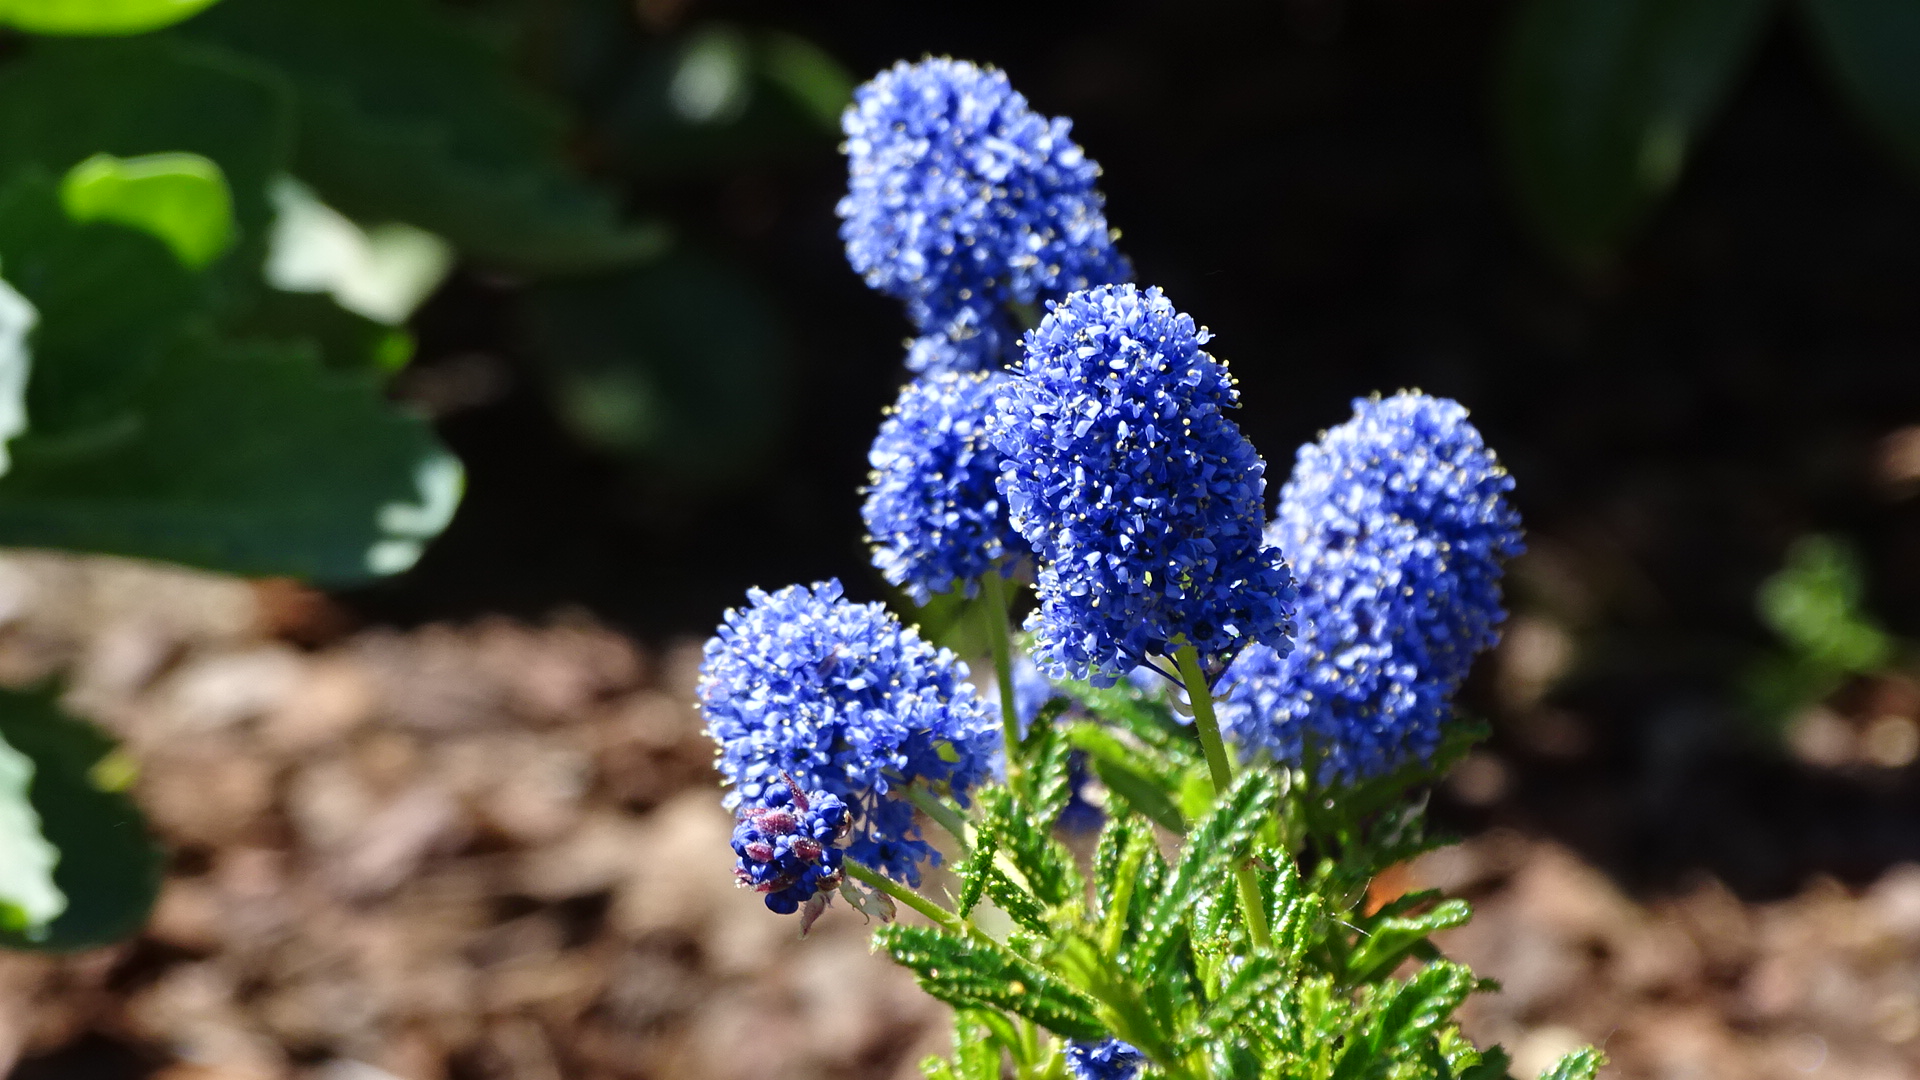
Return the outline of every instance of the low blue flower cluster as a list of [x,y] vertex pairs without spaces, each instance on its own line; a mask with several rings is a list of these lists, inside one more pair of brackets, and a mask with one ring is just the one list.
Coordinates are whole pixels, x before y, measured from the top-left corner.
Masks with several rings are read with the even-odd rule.
[[878,604],[855,604],[845,600],[838,580],[769,592],[750,590],[748,607],[730,609],[705,650],[698,691],[708,733],[720,745],[719,769],[732,788],[726,797],[728,808],[759,804],[788,776],[802,791],[831,793],[845,803],[851,820],[847,856],[897,879],[917,885],[920,862],[938,858],[914,823],[913,806],[896,792],[917,782],[967,805],[969,791],[999,769],[999,719],[966,682],[968,669],[947,650],[935,649]]
[[1111,685],[1150,656],[1171,654],[1180,643],[1192,643],[1209,669],[1218,669],[1254,641],[1285,650],[1292,627],[1293,586],[1280,550],[1264,543],[1264,462],[1224,411],[1239,404],[1228,368],[1200,348],[1210,337],[1156,289],[1113,284],[1075,293],[1055,305],[1025,341],[1026,357],[1002,388],[988,430],[1004,459],[999,485],[1014,525],[1039,556],[1038,607],[1026,624],[1036,638],[1036,659],[1049,675]]
[[1036,114],[1000,71],[956,60],[930,58],[917,63],[900,62],[857,89],[842,121],[850,184],[836,208],[849,261],[871,287],[905,302],[909,317],[922,336],[909,350],[908,365],[915,371],[992,369],[1013,360],[1018,336],[1007,305],[1034,305],[1095,284],[1126,280],[1131,270],[1115,250],[1096,182],[1100,169],[1070,137],[1071,121]]
[[1074,1080],[1132,1080],[1139,1072],[1146,1059],[1135,1046],[1117,1039],[1110,1038],[1097,1042],[1070,1042],[1067,1048],[1067,1067]]
[[961,584],[968,597],[976,594],[980,578],[1006,559],[1010,567],[1029,549],[1011,527],[995,486],[1001,458],[986,437],[985,417],[992,408],[1001,374],[948,372],[926,375],[908,384],[888,411],[868,456],[872,468],[862,511],[874,564],[890,583],[904,588],[918,605]]
[[1514,484],[1458,403],[1413,392],[1354,401],[1355,417],[1300,449],[1269,538],[1290,554],[1298,577],[1301,630],[1291,654],[1251,648],[1231,667],[1220,688],[1221,727],[1250,754],[1263,751],[1286,763],[1315,759],[1323,783],[1379,776],[1412,762],[1428,760],[1439,745],[1452,700],[1476,655],[1494,644],[1504,613],[1500,588],[1503,561],[1522,551],[1520,519],[1505,497]]
[[736,877],[741,885],[765,894],[765,905],[776,913],[791,914],[819,894],[833,892],[843,881],[842,851],[836,845],[852,825],[845,802],[823,790],[807,794],[785,783],[771,786],[757,805],[741,808],[731,844],[737,856]]

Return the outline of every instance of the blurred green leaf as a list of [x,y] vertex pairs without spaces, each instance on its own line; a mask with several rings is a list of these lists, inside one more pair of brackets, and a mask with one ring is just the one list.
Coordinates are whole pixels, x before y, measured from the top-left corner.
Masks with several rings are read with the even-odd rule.
[[413,357],[416,342],[406,329],[383,325],[347,310],[323,295],[268,291],[241,318],[227,326],[228,335],[238,341],[276,342],[283,346],[300,346],[332,369],[390,375],[404,368]]
[[683,254],[618,275],[546,282],[528,292],[523,317],[531,349],[546,367],[563,420],[585,442],[611,452],[646,459],[687,479],[733,476],[753,466],[768,449],[781,421],[785,386],[785,345],[778,317],[763,294],[738,272],[704,258]]
[[124,158],[180,152],[200,155],[216,163],[225,175],[242,244],[262,251],[271,214],[267,201],[268,179],[286,170],[291,122],[285,90],[271,73],[242,61],[166,36],[123,40],[39,42],[27,56],[0,67],[0,181],[34,168],[56,178],[92,155],[104,153]]
[[267,64],[291,80],[300,122],[295,173],[315,187],[327,202],[358,221],[407,223],[441,234],[470,255],[509,267],[535,271],[587,271],[643,260],[659,252],[665,240],[659,228],[623,223],[612,201],[579,179],[564,165],[562,124],[557,112],[513,75],[509,62],[470,33],[448,6],[418,0],[230,0],[176,32]]
[[1591,270],[1608,262],[1654,205],[1676,182],[1695,136],[1729,90],[1756,45],[1772,0],[1528,0],[1520,5],[1506,50],[1500,91],[1503,134],[1515,182],[1525,209],[1543,238],[1577,268]]
[[185,266],[197,269],[209,264],[230,246],[235,238],[231,195],[219,165],[197,154],[165,153],[126,159],[99,153],[71,168],[61,186],[61,200],[68,215],[78,222],[109,221],[145,231],[166,243]]
[[1920,169],[1920,6],[1908,0],[1807,0],[1806,8],[1814,30],[1842,86],[1858,108],[1909,165]]
[[0,931],[0,945],[64,951],[84,949],[114,942],[136,931],[145,920],[159,889],[162,855],[148,837],[142,816],[134,804],[108,777],[124,770],[101,768],[112,760],[113,744],[98,730],[61,712],[49,693],[0,692],[0,738],[33,761],[34,772],[29,796],[47,839],[61,854],[52,879],[68,899],[67,907],[37,936]]
[[302,184],[284,176],[273,183],[272,196],[278,210],[265,267],[266,280],[277,289],[302,293],[327,293],[343,308],[380,323],[396,326],[404,322],[452,270],[454,252],[442,238],[407,224],[388,223],[364,229],[321,202]]
[[35,770],[32,760],[0,739],[0,933],[16,934],[31,939],[44,933],[47,924],[64,910],[68,902],[52,878],[60,853],[43,837],[41,821],[30,800],[29,793]]
[[29,32],[53,35],[134,35],[160,29],[191,17],[217,0],[0,0],[0,22]]
[[659,43],[623,74],[623,86],[600,122],[607,150],[623,168],[644,176],[669,176],[701,172],[811,147],[828,152],[838,138],[840,113],[851,101],[853,79],[828,53],[800,37],[776,32],[748,32],[723,23],[712,23],[693,29],[674,41]]
[[1817,667],[1839,673],[1867,673],[1882,667],[1892,655],[1892,642],[1886,633],[1861,611],[1865,579],[1856,554],[1844,543],[1830,536],[1812,535],[1797,540],[1788,551],[1786,566],[1762,583],[1756,598],[1759,615],[1794,651]]
[[458,464],[439,447],[426,423],[386,404],[373,377],[329,371],[299,352],[185,346],[169,355],[116,422],[97,431],[61,438],[30,433],[14,441],[15,469],[0,481],[0,543],[55,547],[167,560],[243,574],[290,575],[342,585],[406,569],[450,519],[462,486]]

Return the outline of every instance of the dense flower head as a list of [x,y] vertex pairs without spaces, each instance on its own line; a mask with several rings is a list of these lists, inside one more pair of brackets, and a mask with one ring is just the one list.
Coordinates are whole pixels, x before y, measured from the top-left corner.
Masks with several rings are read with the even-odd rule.
[[937,335],[947,347],[938,362],[976,368],[997,366],[1012,358],[1015,340],[1005,313],[1007,303],[1031,305],[1095,284],[1124,280],[1131,272],[1115,250],[1096,182],[1100,169],[1070,137],[1071,121],[1035,113],[999,70],[949,58],[929,58],[916,63],[900,62],[857,89],[842,121],[849,172],[848,191],[836,207],[849,261],[871,287],[905,302],[911,319],[923,334]]
[[729,610],[705,649],[698,694],[710,736],[720,745],[718,768],[730,786],[726,806],[758,805],[789,776],[801,791],[829,793],[845,803],[851,821],[847,856],[915,885],[920,861],[938,858],[914,825],[913,808],[896,790],[917,781],[966,805],[969,789],[995,773],[1000,746],[998,718],[965,681],[969,671],[948,650],[935,649],[879,605],[845,601],[838,580],[768,592],[749,590],[749,606]]
[[1111,1038],[1096,1042],[1069,1042],[1067,1049],[1068,1073],[1076,1080],[1132,1080],[1138,1074],[1146,1059],[1135,1046],[1120,1040]]
[[1500,588],[1503,561],[1522,551],[1520,520],[1505,496],[1514,484],[1458,403],[1413,392],[1354,401],[1355,417],[1300,449],[1269,537],[1291,555],[1299,584],[1300,634],[1291,655],[1250,648],[1230,670],[1222,686],[1221,723],[1248,753],[1264,750],[1279,760],[1298,763],[1309,753],[1318,760],[1321,779],[1351,781],[1428,759],[1439,745],[1452,700],[1477,654],[1493,645],[1505,615]]
[[1076,293],[1057,303],[1025,341],[1025,358],[1001,388],[988,430],[1004,459],[999,483],[1013,523],[1039,558],[1038,606],[1028,619],[1039,664],[1051,675],[1111,685],[1150,655],[1170,655],[1180,642],[1192,643],[1207,666],[1218,669],[1253,641],[1285,650],[1291,629],[1293,589],[1281,551],[1264,542],[1264,462],[1224,411],[1239,404],[1227,367],[1200,348],[1210,337],[1155,289],[1117,284]]
[[995,485],[1001,459],[985,434],[985,416],[993,408],[995,385],[1004,375],[946,373],[924,376],[906,385],[883,421],[868,456],[872,469],[862,511],[874,564],[892,584],[903,587],[919,605],[962,584],[968,597],[976,594],[979,579],[1004,560],[1025,554],[1028,545],[1012,530]]
[[737,857],[736,877],[740,885],[765,894],[765,904],[776,913],[791,914],[818,895],[836,890],[843,880],[842,853],[836,845],[852,825],[845,802],[824,791],[805,793],[783,783],[770,786],[757,804],[741,808],[731,842]]

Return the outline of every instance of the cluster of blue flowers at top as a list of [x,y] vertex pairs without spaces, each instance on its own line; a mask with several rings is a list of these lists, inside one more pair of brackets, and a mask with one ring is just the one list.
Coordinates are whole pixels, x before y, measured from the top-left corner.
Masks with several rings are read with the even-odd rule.
[[945,649],[936,650],[879,605],[845,601],[838,580],[769,592],[750,590],[748,607],[730,609],[705,651],[698,692],[709,734],[720,746],[719,769],[732,787],[725,799],[729,808],[759,804],[789,775],[801,791],[829,793],[845,803],[850,817],[847,856],[909,884],[918,884],[920,862],[938,859],[915,825],[912,804],[897,795],[898,788],[918,782],[967,806],[969,789],[996,773],[1000,750],[999,719],[966,682],[968,668]]
[[1110,1038],[1097,1042],[1069,1042],[1067,1049],[1067,1069],[1075,1080],[1132,1080],[1138,1074],[1146,1059],[1136,1047],[1121,1040]]
[[1210,336],[1155,289],[1116,284],[1076,293],[1055,305],[1025,341],[1026,357],[1003,387],[988,429],[1004,460],[1000,482],[1012,522],[1038,555],[1038,606],[1026,623],[1035,636],[1035,659],[1049,675],[1111,685],[1151,655],[1170,655],[1179,643],[1192,643],[1209,669],[1219,669],[1253,641],[1284,650],[1292,630],[1293,586],[1280,550],[1264,543],[1264,462],[1224,411],[1239,404],[1228,368],[1200,348]]
[[849,168],[849,189],[836,207],[849,261],[872,288],[902,300],[921,337],[910,349],[907,363],[914,371],[991,369],[1015,358],[1018,335],[1007,305],[1034,305],[1095,284],[1126,280],[1131,270],[1114,248],[1096,182],[1100,169],[1070,137],[1071,121],[1035,113],[1000,71],[956,60],[930,58],[917,63],[900,62],[857,89],[842,122]]
[[759,804],[741,809],[731,842],[737,856],[736,877],[740,884],[765,894],[766,906],[777,913],[792,914],[818,895],[838,889],[843,879],[842,850],[835,846],[852,825],[845,802],[823,790],[806,794],[785,783],[769,787]]
[[1505,497],[1514,484],[1457,402],[1405,391],[1392,397],[1355,400],[1355,417],[1301,448],[1269,535],[1293,560],[1299,584],[1300,635],[1291,654],[1251,648],[1230,669],[1220,689],[1221,726],[1249,753],[1265,751],[1281,762],[1298,763],[1311,754],[1323,783],[1374,777],[1432,756],[1473,657],[1494,644],[1504,615],[1500,587],[1503,561],[1522,551],[1520,519]]
[[1006,561],[998,572],[1010,570],[1029,549],[1012,530],[995,486],[1000,466],[999,454],[988,441],[984,424],[1003,374],[947,372],[923,376],[906,385],[882,424],[868,456],[872,469],[862,512],[875,565],[891,584],[903,587],[917,604],[926,605],[934,593],[946,593],[959,583],[973,597],[981,577]]

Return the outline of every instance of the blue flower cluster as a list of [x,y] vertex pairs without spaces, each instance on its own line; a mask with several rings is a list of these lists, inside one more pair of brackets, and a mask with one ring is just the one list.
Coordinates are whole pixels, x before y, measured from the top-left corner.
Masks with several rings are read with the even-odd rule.
[[1076,1080],[1132,1080],[1139,1072],[1146,1059],[1135,1046],[1120,1040],[1111,1038],[1098,1042],[1069,1042],[1067,1049],[1068,1072]]
[[948,372],[923,376],[906,386],[884,420],[868,456],[872,468],[862,511],[874,564],[892,584],[903,587],[918,605],[961,584],[969,597],[976,594],[980,577],[1027,551],[1026,543],[1011,529],[995,486],[1001,460],[986,436],[985,419],[994,402],[1000,374]]
[[1115,250],[1096,182],[1100,169],[1070,137],[1071,121],[1036,114],[1000,71],[957,60],[930,58],[915,64],[898,63],[858,89],[842,120],[849,171],[849,189],[836,208],[849,261],[871,287],[905,302],[909,317],[922,336],[909,351],[908,364],[915,371],[991,369],[1014,359],[1017,336],[1007,305],[1033,305],[1088,286],[1127,279],[1131,270]]
[[859,862],[914,885],[919,881],[918,864],[938,856],[920,835],[910,802],[889,793],[918,781],[967,805],[969,790],[997,771],[1000,746],[998,718],[965,681],[968,669],[948,651],[935,649],[878,604],[855,604],[845,600],[838,580],[769,592],[750,590],[748,607],[730,609],[705,651],[698,692],[709,735],[720,745],[719,769],[732,788],[725,799],[729,808],[760,803],[788,776],[802,791],[830,793],[846,803],[851,821],[847,854]]
[[823,790],[807,794],[788,783],[770,786],[758,805],[741,809],[731,842],[737,856],[736,877],[741,885],[765,894],[766,907],[779,914],[792,914],[817,895],[837,890],[843,878],[841,849],[835,846],[852,825],[845,802]]
[[1192,643],[1209,669],[1217,670],[1253,641],[1285,650],[1292,627],[1293,586],[1280,550],[1264,543],[1264,462],[1225,412],[1239,401],[1226,366],[1201,349],[1210,336],[1155,289],[1120,284],[1078,292],[1057,303],[1025,341],[1026,357],[1001,390],[988,430],[1004,459],[1000,484],[1013,524],[1039,556],[1038,607],[1029,617],[1039,663],[1049,675],[1111,685],[1150,655],[1168,655],[1181,643]]
[[1301,630],[1292,654],[1250,648],[1230,669],[1221,687],[1219,713],[1223,729],[1249,753],[1263,751],[1292,764],[1313,756],[1323,782],[1379,776],[1411,762],[1428,760],[1439,744],[1453,698],[1476,655],[1494,644],[1504,615],[1500,586],[1503,561],[1523,550],[1519,517],[1505,497],[1514,484],[1458,403],[1405,391],[1392,397],[1355,400],[1355,417],[1300,449],[1269,537],[1291,555],[1299,582]]

